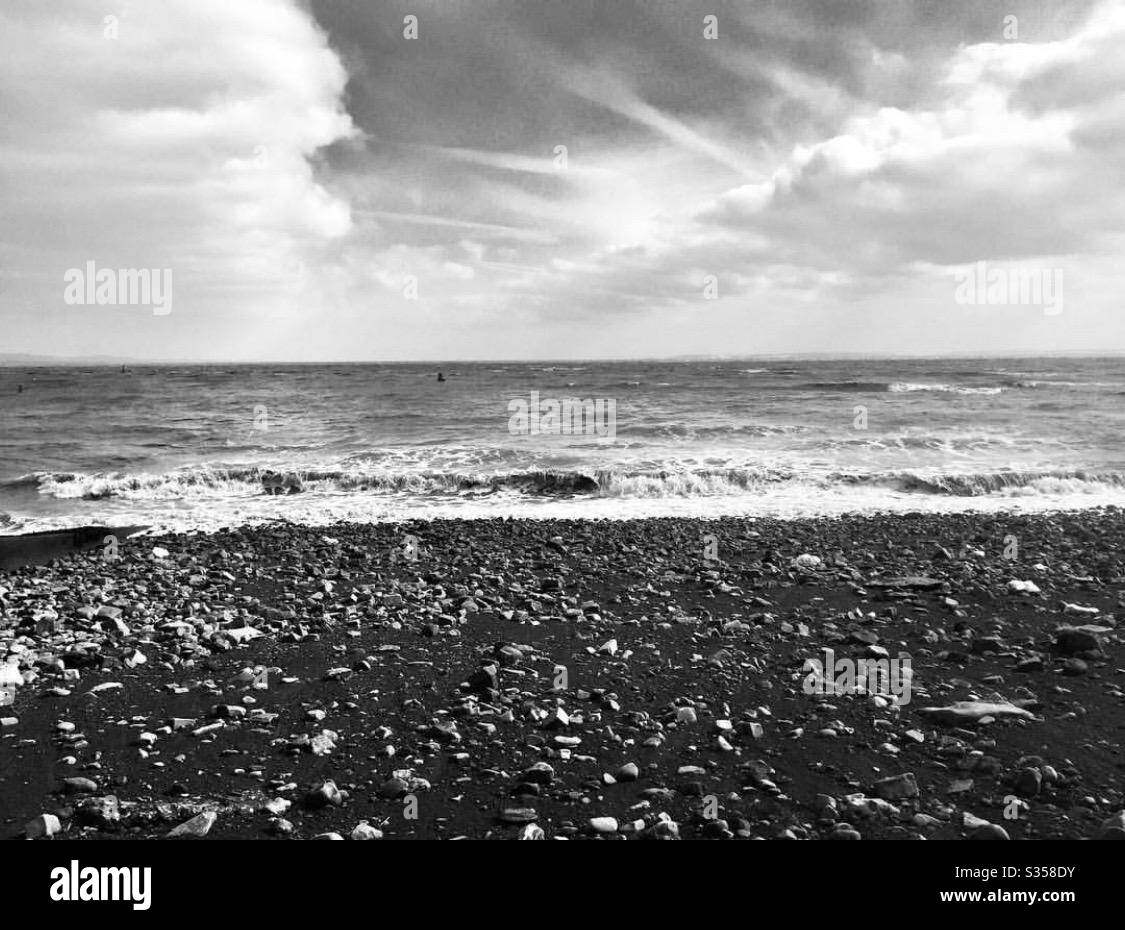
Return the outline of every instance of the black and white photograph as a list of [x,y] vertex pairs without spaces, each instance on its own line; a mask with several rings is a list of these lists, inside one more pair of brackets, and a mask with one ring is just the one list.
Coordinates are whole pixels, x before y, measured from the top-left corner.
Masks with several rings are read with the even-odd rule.
[[[430,861],[397,841],[553,841],[553,853],[516,859],[499,847],[443,846],[438,871],[530,869],[542,893],[580,864],[559,842],[685,841],[731,870],[726,893],[756,874],[759,900],[800,902],[769,869],[818,875],[824,893],[883,874],[911,906],[1006,914],[1000,903],[1061,915],[1115,897],[1097,841],[1125,839],[1125,244],[1125,0],[2,0],[0,37],[0,839],[27,843],[0,871],[41,914],[64,902],[160,914],[179,909],[176,869],[204,859],[219,873],[267,861],[319,886],[339,861],[363,864],[344,901]],[[678,886],[682,847],[646,847],[643,884]],[[601,846],[605,869],[640,869],[643,857]],[[360,850],[308,852],[307,840],[375,843]],[[231,916],[252,916],[257,903],[231,898]]]

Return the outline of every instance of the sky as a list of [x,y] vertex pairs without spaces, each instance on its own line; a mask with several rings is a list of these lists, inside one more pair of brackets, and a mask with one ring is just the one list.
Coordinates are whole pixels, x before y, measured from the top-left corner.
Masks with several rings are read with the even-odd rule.
[[[5,0],[0,18],[0,353],[218,361],[603,358],[824,353],[913,355],[1125,352],[1125,0],[311,0],[164,0],[160,3]],[[171,284],[166,305],[81,288],[68,293],[68,275],[88,276],[90,266],[110,277],[147,270]],[[1030,290],[1002,288],[1019,275]]]

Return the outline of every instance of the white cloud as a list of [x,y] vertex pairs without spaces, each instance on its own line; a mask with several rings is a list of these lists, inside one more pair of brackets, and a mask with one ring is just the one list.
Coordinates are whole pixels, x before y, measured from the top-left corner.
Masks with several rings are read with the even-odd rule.
[[0,82],[6,103],[0,138],[8,182],[0,193],[3,211],[20,237],[5,236],[3,266],[19,266],[26,280],[38,282],[30,298],[46,310],[60,333],[95,334],[115,323],[60,308],[62,271],[91,257],[104,266],[174,268],[177,304],[158,342],[213,315],[284,311],[300,293],[299,283],[316,270],[316,249],[347,234],[353,225],[348,204],[319,184],[311,163],[319,149],[357,133],[341,101],[347,74],[310,15],[289,0],[169,0],[156,4],[8,2],[0,13]]

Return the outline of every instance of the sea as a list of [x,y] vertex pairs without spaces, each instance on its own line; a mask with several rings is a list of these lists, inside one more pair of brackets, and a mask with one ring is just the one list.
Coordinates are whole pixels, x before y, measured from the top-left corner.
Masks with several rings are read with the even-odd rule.
[[1125,358],[980,359],[519,362],[364,364],[133,365],[0,368],[0,535],[83,525],[144,525],[156,531],[197,530],[280,521],[324,526],[342,520],[373,522],[443,517],[606,518],[728,515],[786,517],[908,511],[1043,511],[1125,504]]

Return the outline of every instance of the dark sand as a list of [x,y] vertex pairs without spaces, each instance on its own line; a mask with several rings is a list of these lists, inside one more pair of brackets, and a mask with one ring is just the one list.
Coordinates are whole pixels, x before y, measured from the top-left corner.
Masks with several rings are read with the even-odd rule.
[[[1048,516],[915,515],[817,520],[494,521],[272,528],[122,541],[119,562],[80,552],[42,566],[0,573],[0,654],[16,652],[29,683],[17,689],[0,734],[0,835],[15,838],[36,814],[55,813],[66,837],[160,837],[197,814],[215,812],[211,838],[346,836],[363,821],[396,838],[517,837],[530,819],[548,836],[594,836],[591,817],[617,820],[612,837],[845,838],[1044,838],[1095,837],[1122,806],[1124,653],[1116,621],[1125,597],[1125,531],[1120,510]],[[822,697],[804,692],[802,665],[829,646],[842,658],[908,655],[915,675],[909,703],[899,708],[865,693]],[[949,723],[923,711],[969,700],[1010,703],[1011,715]],[[417,562],[400,555],[406,534],[418,538]],[[1013,594],[1012,580],[1033,580],[1040,593]],[[718,563],[704,561],[707,533],[716,536]],[[791,566],[805,552],[824,560],[811,570]],[[1096,615],[1066,613],[1065,602],[1099,610]],[[345,795],[309,790],[327,778]],[[263,688],[237,676],[257,667]],[[1090,628],[1058,636],[1067,624]]]

